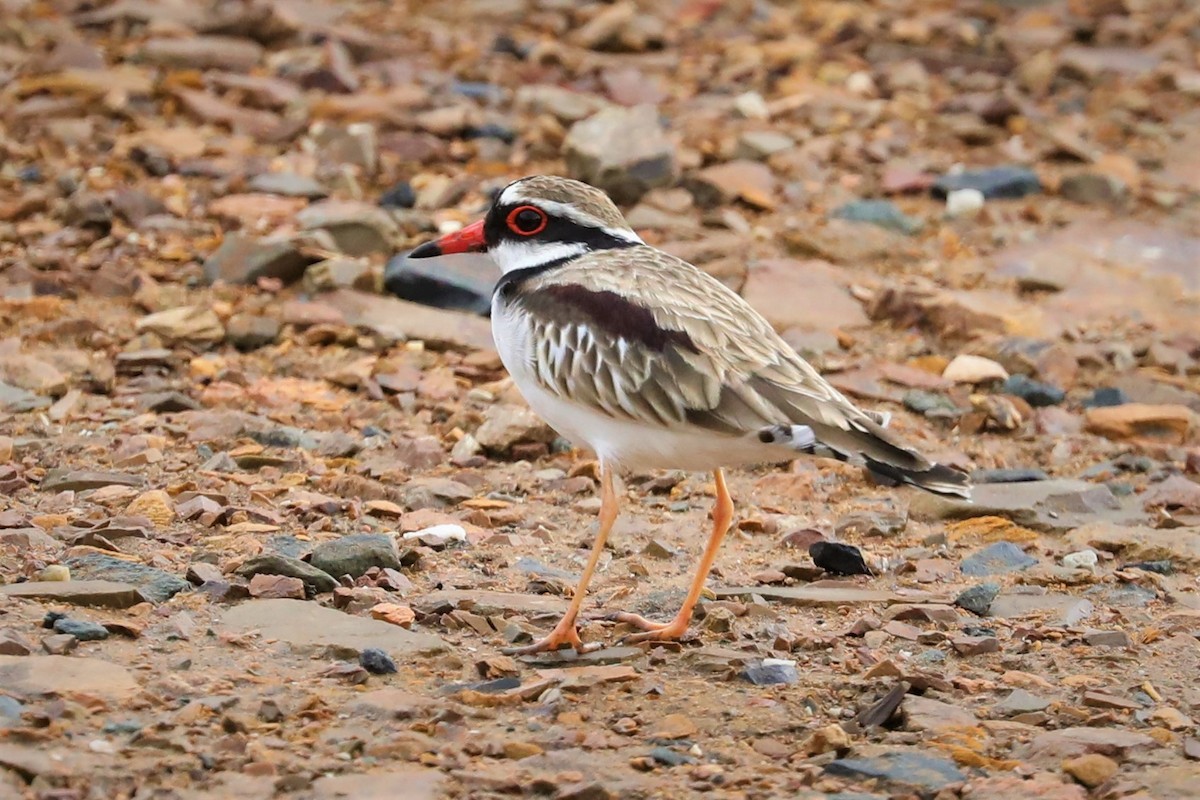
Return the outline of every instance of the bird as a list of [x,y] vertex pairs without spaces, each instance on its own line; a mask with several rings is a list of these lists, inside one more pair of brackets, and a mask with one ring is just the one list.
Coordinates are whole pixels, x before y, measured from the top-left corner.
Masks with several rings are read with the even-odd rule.
[[582,642],[577,625],[585,594],[619,510],[614,478],[620,471],[662,469],[711,472],[715,488],[712,528],[679,612],[666,623],[619,611],[609,616],[640,630],[624,641],[669,641],[683,638],[735,511],[723,472],[726,468],[790,461],[806,454],[861,465],[897,484],[906,484],[937,494],[969,498],[971,487],[966,473],[934,462],[902,443],[888,428],[888,414],[858,408],[779,336],[768,321],[737,293],[696,266],[645,243],[605,192],[584,182],[552,175],[536,175],[515,180],[496,193],[484,218],[418,246],[407,255],[412,259],[487,252],[502,272],[491,294],[491,327],[499,358],[531,409],[573,444],[590,449],[597,457],[600,498],[598,533],[568,609],[548,635],[512,652],[530,654],[572,647],[582,653],[600,646]]

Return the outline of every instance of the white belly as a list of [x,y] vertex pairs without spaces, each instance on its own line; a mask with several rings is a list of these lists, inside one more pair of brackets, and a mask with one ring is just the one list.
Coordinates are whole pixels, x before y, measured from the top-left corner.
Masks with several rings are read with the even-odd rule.
[[629,420],[613,418],[603,412],[561,397],[543,388],[534,372],[529,329],[494,299],[492,311],[493,336],[501,359],[516,385],[532,409],[554,429],[577,445],[593,450],[601,459],[628,469],[676,469],[706,471],[722,467],[786,460],[789,456],[773,446],[765,446],[754,436],[732,437],[693,428],[666,429]]

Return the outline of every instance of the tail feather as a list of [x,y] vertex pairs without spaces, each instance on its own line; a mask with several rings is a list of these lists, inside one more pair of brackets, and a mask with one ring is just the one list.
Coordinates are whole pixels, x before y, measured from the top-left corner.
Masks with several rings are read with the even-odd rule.
[[894,466],[865,456],[866,466],[878,474],[938,495],[953,496],[970,499],[972,486],[967,474],[941,464],[932,464],[927,470],[915,471]]

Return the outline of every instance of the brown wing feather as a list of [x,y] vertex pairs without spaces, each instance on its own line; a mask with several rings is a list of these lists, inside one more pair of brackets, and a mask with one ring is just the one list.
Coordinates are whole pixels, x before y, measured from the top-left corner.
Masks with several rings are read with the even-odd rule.
[[847,458],[858,458],[909,474],[926,474],[935,468],[931,462],[900,444],[870,415],[854,406],[776,334],[768,322],[732,290],[693,266],[651,247],[634,247],[590,253],[522,283],[513,298],[538,331],[537,371],[546,389],[620,417],[668,427],[696,425],[722,435],[745,436],[781,424],[809,426],[821,444]]

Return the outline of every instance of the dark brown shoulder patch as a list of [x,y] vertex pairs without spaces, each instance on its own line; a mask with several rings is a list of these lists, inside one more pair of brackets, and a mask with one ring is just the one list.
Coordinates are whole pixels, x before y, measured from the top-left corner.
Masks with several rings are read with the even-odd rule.
[[649,309],[631,301],[617,293],[604,290],[597,291],[573,284],[553,284],[539,289],[518,294],[519,301],[531,312],[561,323],[573,321],[583,322],[616,338],[622,338],[660,352],[671,346],[680,347],[695,352],[699,350],[686,332],[660,326]]

